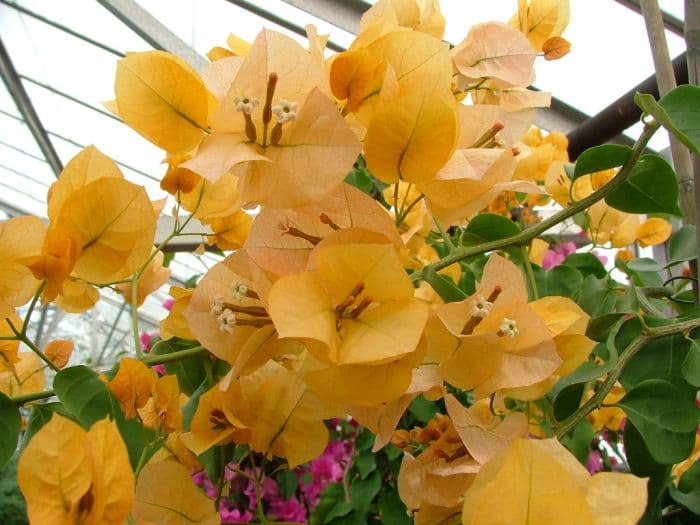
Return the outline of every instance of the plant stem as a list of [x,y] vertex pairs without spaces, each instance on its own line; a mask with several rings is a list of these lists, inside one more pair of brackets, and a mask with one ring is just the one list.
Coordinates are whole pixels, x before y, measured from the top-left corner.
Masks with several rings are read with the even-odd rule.
[[528,282],[530,290],[530,296],[532,300],[539,300],[539,293],[533,269],[529,256],[528,251],[525,246],[521,246],[520,248],[526,272],[528,278]]
[[410,277],[415,282],[422,281],[425,270],[429,268],[436,272],[468,257],[481,254],[509,246],[520,246],[528,243],[533,239],[557,224],[576,214],[602,199],[608,194],[626,181],[648,142],[661,125],[656,122],[645,124],[643,132],[637,140],[629,157],[615,177],[597,191],[555,214],[547,219],[533,225],[517,234],[504,238],[468,246],[459,247],[445,257],[434,263],[426,266],[420,271],[414,272]]
[[590,399],[589,399],[573,414],[560,423],[555,433],[556,437],[560,439],[567,434],[583,419],[591,412],[603,404],[604,399],[618,380],[627,364],[649,341],[663,337],[691,331],[700,327],[700,317],[663,326],[645,328],[642,333],[633,340],[620,354],[617,362],[602,384]]
[[[6,321],[15,335],[17,339],[23,343],[27,346],[50,368],[57,373],[60,369],[47,357],[41,351],[26,335],[23,331],[19,331],[13,324],[9,318],[5,318]],[[25,322],[25,326],[29,323]]]
[[47,398],[54,396],[55,394],[53,390],[45,390],[47,391],[42,391],[20,395],[11,397],[12,402],[18,406],[21,406],[25,404],[30,402]]
[[456,246],[455,246],[446,230],[439,219],[433,216],[433,220],[440,235],[448,249],[448,251],[451,255],[456,250]]
[[167,354],[144,356],[142,360],[146,365],[151,366],[180,360],[191,357],[197,356],[207,352],[207,349],[201,346],[198,346]]

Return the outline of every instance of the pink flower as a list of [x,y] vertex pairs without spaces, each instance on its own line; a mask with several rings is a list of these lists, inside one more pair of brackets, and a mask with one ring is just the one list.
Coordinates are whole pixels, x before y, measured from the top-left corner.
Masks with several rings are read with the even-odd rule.
[[543,269],[548,270],[561,264],[565,260],[567,256],[576,252],[576,245],[572,242],[567,242],[565,243],[559,243],[554,246],[554,248],[546,251],[543,259],[542,266]]
[[343,470],[337,461],[330,455],[324,454],[311,462],[311,471],[315,479],[330,482],[336,482],[343,478]]
[[603,265],[607,264],[608,260],[608,257],[605,255],[599,253],[595,250],[594,249],[591,253],[598,258]]
[[279,498],[272,499],[270,503],[270,514],[280,521],[305,522],[307,517],[306,510],[296,497],[292,497],[286,500]]
[[157,335],[158,334],[148,333],[143,333],[141,334],[140,335],[140,340],[142,348],[145,351],[149,351],[152,339],[154,339]]
[[592,450],[589,455],[588,461],[586,467],[589,473],[593,474],[602,470],[603,468],[603,464],[600,452],[597,450]]
[[246,523],[252,521],[254,516],[248,509],[243,512],[238,508],[236,506],[235,502],[222,499],[219,504],[219,511],[222,523]]
[[165,300],[162,305],[166,310],[171,310],[172,307],[175,301],[173,298],[169,298]]

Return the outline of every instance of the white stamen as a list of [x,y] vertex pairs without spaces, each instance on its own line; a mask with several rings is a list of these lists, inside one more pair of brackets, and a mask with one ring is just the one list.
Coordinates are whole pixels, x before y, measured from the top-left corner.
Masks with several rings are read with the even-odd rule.
[[472,305],[471,314],[473,317],[482,318],[486,317],[490,312],[493,306],[493,304],[479,295],[473,300]]
[[252,97],[244,96],[242,97],[235,97],[234,101],[236,105],[236,110],[246,113],[250,115],[254,110],[260,103],[259,99]]
[[236,323],[236,319],[235,315],[232,311],[228,310],[224,310],[218,317],[219,323],[219,330],[227,333],[231,334]]
[[237,301],[242,299],[248,293],[248,288],[246,284],[242,282],[240,282],[233,286],[233,298]]
[[210,309],[210,314],[217,317],[223,313],[224,309],[224,301],[223,297],[217,297],[213,302]]
[[277,119],[279,123],[284,123],[295,120],[297,116],[297,102],[291,102],[285,99],[281,99],[278,104],[274,105],[271,109],[273,114]]
[[519,330],[516,321],[507,318],[503,318],[499,327],[500,334],[506,337],[511,338],[515,338],[519,334]]

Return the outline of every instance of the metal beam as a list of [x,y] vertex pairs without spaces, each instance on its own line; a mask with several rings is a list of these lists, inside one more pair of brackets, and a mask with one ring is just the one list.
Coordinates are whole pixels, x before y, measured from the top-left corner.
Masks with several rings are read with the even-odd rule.
[[0,3],[30,17],[40,21],[74,37],[84,41],[92,45],[117,56],[123,57],[124,53],[102,43],[90,38],[59,23],[49,19],[37,13],[15,3],[4,0],[0,0]]
[[[272,12],[262,8],[252,2],[244,0],[227,0],[228,2],[280,26],[302,37],[306,38],[307,34],[305,28],[298,25],[286,19],[279,16]],[[328,39],[327,47],[332,50],[338,52],[346,51],[344,47]]]
[[133,0],[97,0],[100,4],[139,36],[156,49],[170,52],[182,58],[198,71],[202,70],[208,63],[206,59],[200,55],[190,46],[173,33],[169,29]]
[[17,73],[1,38],[0,39],[0,70],[3,80],[19,111],[30,130],[42,153],[51,167],[57,178],[63,168],[63,165],[51,142],[45,129]]
[[[634,103],[634,97],[636,92],[652,94],[656,98],[660,97],[655,75],[652,75],[575,129],[568,133],[569,145],[569,155],[572,160],[576,159],[579,154],[589,147],[609,141],[638,121],[642,113],[641,109]],[[677,84],[684,84],[688,82],[688,70],[686,52],[673,59],[673,68]]]
[[[662,10],[662,16],[665,28],[675,34],[680,36],[684,36],[684,22],[672,15]],[[639,0],[616,0],[617,2],[641,15],[641,5]]]
[[368,3],[361,0],[326,0],[322,1],[314,0],[282,0],[293,6],[305,11],[342,29],[353,34],[357,34],[359,30],[359,21],[362,14],[372,6]]

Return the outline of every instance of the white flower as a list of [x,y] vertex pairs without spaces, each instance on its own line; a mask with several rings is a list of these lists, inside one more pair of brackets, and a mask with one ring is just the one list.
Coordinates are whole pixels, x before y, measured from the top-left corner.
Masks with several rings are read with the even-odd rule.
[[242,96],[244,97],[237,97],[233,100],[235,101],[237,110],[250,115],[255,110],[253,109],[260,104],[260,100],[254,97]]
[[218,317],[219,325],[219,330],[231,334],[236,323],[236,319],[235,315],[232,311],[228,310],[224,310]]
[[281,99],[278,104],[274,105],[271,109],[273,114],[277,119],[279,123],[284,123],[295,120],[297,116],[297,102],[291,102],[285,99]]
[[507,318],[503,318],[499,327],[499,334],[509,338],[515,338],[519,333],[516,321]]
[[486,317],[490,312],[494,304],[485,299],[479,294],[472,302],[471,314],[473,317],[482,318]]

